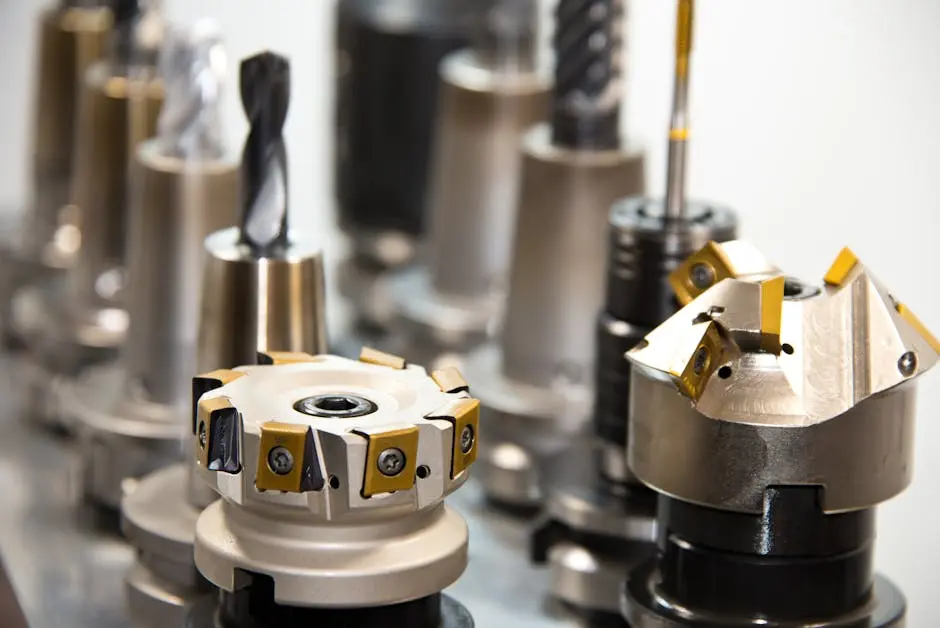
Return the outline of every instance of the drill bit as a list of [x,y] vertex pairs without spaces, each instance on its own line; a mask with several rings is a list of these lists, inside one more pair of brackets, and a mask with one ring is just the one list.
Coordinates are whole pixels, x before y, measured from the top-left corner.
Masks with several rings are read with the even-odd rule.
[[253,253],[259,256],[265,256],[287,245],[287,160],[282,130],[286,118],[290,94],[290,68],[288,59],[270,52],[265,52],[242,61],[240,75],[241,98],[251,128],[244,146],[241,175],[241,202],[243,211],[240,242],[250,247]]
[[552,108],[552,138],[554,144],[570,148],[599,149],[613,149],[619,147],[619,121],[622,92],[621,77],[621,60],[623,21],[623,0],[560,0],[555,15],[556,30],[553,41],[556,56],[555,79]]
[[689,133],[688,104],[689,86],[689,71],[694,15],[694,0],[679,0],[677,16],[676,54],[673,104],[670,124],[667,175],[667,185],[665,201],[665,216],[670,220],[677,221],[683,219],[685,212],[685,186],[686,156]]
[[198,160],[212,160],[221,158],[224,153],[221,122],[220,98],[227,71],[227,56],[218,28],[212,20],[201,20],[191,28],[174,28],[170,30],[161,55],[160,66],[164,84],[164,102],[158,122],[158,141],[164,153],[175,157]]

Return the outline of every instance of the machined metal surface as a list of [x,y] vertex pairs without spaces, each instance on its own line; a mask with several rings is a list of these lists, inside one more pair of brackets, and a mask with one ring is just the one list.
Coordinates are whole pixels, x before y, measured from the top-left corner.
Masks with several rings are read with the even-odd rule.
[[135,148],[155,133],[158,114],[163,97],[162,85],[153,77],[132,78],[102,61],[92,66],[87,73],[80,106],[75,177],[71,197],[79,209],[82,245],[74,266],[69,272],[68,309],[81,319],[89,317],[86,313],[121,306],[120,293],[123,286],[121,274],[126,260],[125,235],[130,215],[128,177]]
[[[206,241],[207,261],[198,354],[208,357],[198,365],[200,371],[250,362],[258,349],[273,348],[282,350],[309,351],[312,343],[317,347],[326,347],[324,283],[322,252],[301,234],[291,233],[290,245],[282,256],[259,259],[238,244],[240,237],[237,227],[212,234]],[[258,321],[246,326],[256,329],[254,335],[242,333],[247,321]]]
[[[523,140],[523,174],[509,285],[510,289],[500,341],[485,346],[468,355],[462,367],[484,405],[485,437],[491,452],[498,451],[501,434],[516,446],[545,454],[557,445],[540,446],[544,440],[529,430],[539,424],[538,432],[551,437],[559,445],[590,416],[594,351],[593,321],[603,301],[606,252],[596,244],[607,230],[609,208],[618,199],[643,191],[643,154],[626,150],[573,150],[551,145],[549,127],[541,125],[530,131]],[[508,471],[521,478],[513,469],[489,468],[496,460],[488,455],[481,473],[493,491],[507,492],[497,485],[497,476]],[[532,496],[541,494],[538,487],[523,479],[520,485],[530,484],[510,500],[534,504]],[[529,470],[525,477],[538,477]]]
[[121,504],[121,528],[125,536],[137,551],[136,563],[128,572],[126,585],[128,609],[133,625],[145,628],[183,625],[187,613],[198,600],[213,593],[196,570],[192,556],[195,525],[200,511],[191,504],[184,489],[188,478],[188,467],[182,463],[155,472],[137,481],[131,482],[126,495]]
[[394,321],[394,305],[384,280],[387,272],[411,262],[425,230],[425,211],[434,127],[438,109],[438,65],[446,55],[467,45],[486,5],[475,0],[396,0],[380,3],[358,0],[343,0],[337,4],[337,30],[336,179],[340,224],[350,238],[353,251],[338,270],[339,293],[351,303],[357,325],[369,330],[387,330]]
[[[286,219],[286,160],[279,130],[287,106],[287,76],[278,56],[262,55],[243,63],[242,86],[252,127],[242,168],[242,195],[238,195],[238,170],[233,162],[221,161],[225,153],[219,129],[218,99],[224,75],[224,52],[215,24],[203,21],[188,30],[171,32],[170,43],[162,58],[167,84],[167,103],[153,147],[163,158],[184,163],[182,180],[193,190],[187,212],[204,215],[197,231],[172,233],[176,254],[170,261],[187,270],[188,277],[167,283],[162,265],[154,268],[153,282],[177,289],[165,299],[172,315],[162,315],[157,325],[152,311],[141,312],[141,319],[155,329],[143,340],[152,342],[167,336],[178,342],[169,348],[128,345],[130,362],[148,375],[157,374],[166,403],[175,408],[175,424],[187,428],[174,434],[188,451],[192,448],[192,374],[202,369],[255,363],[258,350],[325,351],[320,251],[298,242],[298,236],[288,233]],[[183,625],[190,608],[212,588],[199,574],[192,557],[198,514],[216,499],[216,495],[196,474],[190,460],[142,478],[121,502],[123,529],[138,551],[138,559],[127,580],[128,608],[137,626]],[[244,201],[243,228],[217,231],[203,241],[209,231],[234,222],[239,200]],[[191,272],[206,260],[205,276],[216,283],[202,285],[201,276]],[[141,309],[154,308],[152,290],[148,290]],[[265,181],[273,181],[274,194],[265,194]],[[273,141],[280,148],[271,152],[265,147]]]
[[[29,426],[13,410],[17,404],[7,404],[0,416],[5,438],[0,441],[0,478],[10,489],[0,524],[0,545],[8,575],[31,628],[126,628],[131,625],[122,594],[125,576],[135,559],[132,548],[109,532],[78,518],[75,508],[79,487],[76,480],[77,454],[63,441],[49,438]],[[561,609],[546,605],[542,598],[550,583],[548,570],[531,566],[527,559],[528,524],[487,506],[481,485],[473,479],[448,499],[447,503],[466,519],[470,532],[469,563],[464,575],[446,591],[470,610],[477,626],[493,628],[579,628],[591,626],[565,614]],[[17,389],[10,387],[11,363],[5,357],[0,363],[0,381],[4,399],[19,401]],[[913,601],[923,608],[929,602],[918,598]],[[35,467],[34,460],[46,461]]]
[[651,333],[628,355],[634,365],[628,464],[639,479],[656,490],[690,502],[743,512],[760,513],[767,486],[798,484],[824,485],[824,510],[828,513],[871,507],[900,493],[910,483],[913,450],[914,388],[910,379],[935,365],[939,344],[846,248],[827,275],[825,286],[817,291],[796,289],[796,283],[781,276],[756,282],[728,278],[707,291]]
[[74,238],[67,237],[67,232],[74,229],[75,212],[67,208],[70,202],[69,188],[72,177],[80,89],[85,72],[104,53],[106,37],[112,25],[111,11],[101,2],[79,7],[60,6],[45,11],[40,18],[35,124],[33,139],[33,197],[22,218],[21,231],[6,263],[23,264],[21,270],[28,275],[39,268],[62,269],[70,264],[76,250]]
[[[715,615],[696,609],[682,608],[681,617],[664,617],[659,610],[673,606],[669,599],[655,595],[657,576],[654,562],[649,562],[631,572],[626,585],[626,601],[623,607],[624,616],[633,628],[680,628],[689,626],[718,625],[730,628],[768,625],[767,619],[759,618],[747,619],[722,615]],[[905,624],[906,603],[899,589],[882,576],[876,574],[870,601],[856,611],[834,619],[815,621],[811,624],[820,628],[841,628],[847,626],[864,626],[872,628],[903,628]],[[803,628],[808,625],[805,621],[791,622],[775,622],[771,625],[783,628]]]
[[[466,565],[467,530],[463,520],[443,504],[443,498],[464,483],[468,475],[466,469],[475,457],[478,403],[464,392],[447,394],[419,367],[397,368],[328,356],[309,356],[306,362],[237,368],[229,382],[200,397],[195,453],[201,475],[223,498],[205,510],[197,522],[195,560],[202,575],[226,592],[238,588],[236,573],[242,570],[273,577],[275,601],[292,606],[353,607],[400,603],[436,593],[457,579]],[[297,403],[319,394],[322,407],[336,408],[327,397],[342,400],[345,394],[369,399],[375,411],[317,418],[296,409]],[[235,429],[240,441],[239,449],[228,452],[216,438],[231,409],[237,409],[239,420],[226,430]],[[463,443],[463,432],[472,435],[466,448]]]
[[402,333],[407,339],[407,353],[420,363],[430,364],[442,354],[460,353],[485,340],[497,322],[505,292],[521,166],[518,144],[523,131],[546,116],[548,109],[549,81],[544,72],[532,67],[497,66],[472,49],[452,54],[441,63],[441,99],[434,167],[428,206],[428,254],[425,264],[409,268],[391,279],[390,292],[394,299]]
[[126,477],[136,477],[172,462],[181,453],[191,401],[190,374],[197,371],[196,352],[202,290],[202,275],[198,270],[204,254],[203,241],[207,235],[233,222],[237,205],[237,166],[233,161],[220,158],[197,161],[168,153],[164,137],[140,145],[136,153],[127,264],[130,328],[119,364],[106,367],[107,374],[90,375],[72,384],[73,394],[63,401],[80,420],[82,440],[85,446],[89,497],[115,509],[120,506],[120,484]]
[[33,335],[37,342],[29,347],[51,372],[73,378],[86,365],[101,363],[114,358],[127,333],[129,317],[123,307],[125,232],[129,204],[128,185],[131,155],[140,142],[153,134],[162,97],[162,85],[146,72],[131,80],[126,66],[116,67],[111,61],[102,60],[89,67],[82,84],[77,129],[75,171],[70,197],[79,210],[81,247],[73,265],[68,269],[62,289],[42,290],[38,319],[43,325]]
[[621,591],[626,571],[631,565],[652,555],[656,537],[655,500],[644,494],[646,490],[633,487],[620,487],[600,482],[597,471],[597,448],[593,437],[584,435],[564,451],[547,473],[550,489],[543,512],[532,531],[531,545],[532,557],[536,562],[547,565],[551,576],[549,594],[573,607],[614,616],[619,613]]

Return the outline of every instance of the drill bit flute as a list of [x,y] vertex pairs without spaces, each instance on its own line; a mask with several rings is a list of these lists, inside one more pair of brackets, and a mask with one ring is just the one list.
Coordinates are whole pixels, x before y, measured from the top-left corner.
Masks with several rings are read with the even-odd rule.
[[[251,124],[240,171],[232,164],[227,173],[227,195],[204,201],[226,203],[226,217],[233,217],[237,206],[241,207],[242,228],[220,230],[199,243],[200,251],[207,254],[202,285],[191,301],[195,318],[191,321],[193,331],[198,327],[198,356],[195,340],[189,348],[193,360],[176,375],[186,381],[180,395],[185,404],[186,424],[191,432],[192,373],[254,362],[258,351],[325,352],[322,262],[318,250],[298,243],[299,237],[287,231],[286,156],[281,131],[289,98],[289,70],[285,59],[268,53],[243,61],[241,75],[242,98]],[[199,574],[193,562],[193,545],[197,515],[217,497],[193,472],[193,465],[186,461],[145,476],[122,502],[122,529],[138,550],[138,561],[127,576],[128,605],[134,625],[143,628],[181,626],[194,603],[213,589]],[[182,151],[219,152],[221,145],[211,139],[218,136],[217,105],[219,81],[201,80],[210,68],[201,63],[186,63],[186,50],[180,50],[178,79],[193,94],[213,95],[213,108],[192,107],[190,100],[180,100],[167,118],[167,125],[179,129],[174,144]],[[192,49],[201,60],[221,59],[221,51],[217,42]],[[201,134],[181,120],[201,120]]]

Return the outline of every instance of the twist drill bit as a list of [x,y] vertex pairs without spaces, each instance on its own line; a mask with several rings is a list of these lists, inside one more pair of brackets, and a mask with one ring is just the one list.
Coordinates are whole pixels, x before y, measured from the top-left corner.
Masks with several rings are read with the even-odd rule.
[[224,151],[221,121],[220,100],[222,88],[227,72],[227,59],[221,36],[215,24],[210,21],[202,21],[191,29],[171,29],[160,60],[161,71],[164,81],[164,103],[158,122],[158,142],[165,155],[202,161],[222,158]]
[[673,104],[670,124],[667,175],[667,186],[665,200],[665,216],[671,220],[681,220],[685,213],[685,186],[686,156],[689,133],[688,104],[689,86],[689,71],[694,13],[694,0],[679,0],[677,16],[676,54]]
[[555,15],[556,29],[553,42],[556,55],[555,80],[552,109],[552,139],[554,144],[571,148],[610,149],[619,147],[619,117],[622,93],[620,56],[622,48],[623,0],[560,0]]
[[242,103],[250,124],[250,131],[243,150],[241,204],[243,209],[240,243],[246,245],[258,256],[263,256],[288,245],[287,204],[287,159],[282,133],[290,97],[290,68],[288,59],[270,52],[265,52],[242,61],[240,75]]

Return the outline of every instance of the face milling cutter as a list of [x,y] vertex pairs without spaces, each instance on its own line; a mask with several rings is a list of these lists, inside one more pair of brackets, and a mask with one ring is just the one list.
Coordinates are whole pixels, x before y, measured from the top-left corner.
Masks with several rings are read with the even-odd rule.
[[415,257],[418,241],[423,237],[432,152],[439,105],[440,62],[446,55],[467,45],[489,3],[478,0],[339,0],[337,9],[338,31],[337,35],[336,180],[340,228],[350,237],[351,253],[339,270],[339,290],[352,305],[358,333],[386,332],[393,318],[393,306],[388,288],[382,280],[386,272],[407,265]]
[[[64,388],[63,403],[80,421],[83,450],[85,497],[92,503],[112,509],[119,508],[123,479],[138,477],[179,458],[191,388],[186,374],[196,370],[196,334],[202,288],[199,270],[205,236],[234,221],[237,193],[237,163],[225,156],[215,128],[225,67],[217,62],[225,52],[215,31],[172,31],[160,64],[166,81],[167,107],[159,122],[160,135],[140,145],[134,153],[128,245],[128,308],[132,324],[119,361],[87,370],[81,381]],[[181,120],[180,109],[189,110],[189,120]]]
[[[285,117],[290,74],[286,59],[267,52],[242,62],[241,88],[252,125],[240,174],[233,166],[227,170],[228,193],[225,197],[228,219],[233,220],[237,204],[251,209],[242,216],[256,227],[254,237],[236,228],[216,232],[205,241],[206,262],[201,292],[193,298],[191,329],[199,329],[199,351],[190,343],[187,365],[179,365],[174,375],[185,378],[179,397],[186,405],[186,432],[191,431],[192,381],[185,373],[211,370],[221,365],[254,364],[259,351],[307,352],[317,354],[326,352],[322,256],[319,250],[304,243],[297,234],[288,234],[285,214],[269,207],[258,214],[259,183],[271,178],[271,170],[284,173],[284,145],[278,133],[270,133],[269,118],[256,114],[276,105]],[[184,625],[187,614],[201,596],[214,597],[211,586],[199,575],[192,558],[196,521],[201,510],[216,499],[216,494],[193,473],[195,467],[187,461],[152,473],[141,479],[121,503],[123,532],[138,550],[138,561],[127,576],[128,605],[135,628],[152,628]],[[211,25],[198,22],[185,40],[165,54],[175,71],[167,74],[168,101],[159,127],[167,132],[156,139],[165,150],[187,155],[202,154],[201,165],[213,164],[210,156],[225,153],[214,138],[219,138],[217,98],[225,62],[224,51]],[[261,137],[280,146],[277,163],[252,161],[250,156],[272,154],[256,142]],[[192,99],[214,102],[210,109],[193,106]],[[257,246],[257,234],[268,234],[267,246]],[[170,99],[177,86],[188,98]],[[236,195],[239,177],[243,187],[239,200]],[[272,241],[281,241],[280,247],[270,247]]]
[[428,252],[427,263],[402,269],[390,281],[390,292],[397,308],[396,335],[402,337],[408,353],[418,361],[433,366],[437,361],[454,362],[457,356],[486,340],[498,318],[504,300],[520,175],[519,142],[524,131],[548,114],[549,78],[535,62],[536,3],[532,0],[492,0],[475,46],[446,57],[441,66],[441,99],[434,167],[430,190]]
[[526,507],[538,506],[543,497],[539,465],[559,453],[589,418],[593,363],[593,321],[603,301],[604,252],[602,245],[609,209],[614,200],[643,191],[643,154],[625,149],[617,131],[621,98],[620,55],[624,17],[622,1],[561,0],[556,11],[556,61],[551,123],[532,128],[523,139],[522,179],[509,276],[509,292],[500,342],[487,345],[468,355],[463,365],[483,403],[488,453],[481,469],[487,495],[497,502]]
[[[672,188],[675,171],[670,162],[666,201],[637,197],[618,201],[609,213],[606,300],[597,317],[593,429],[560,455],[549,477],[550,489],[544,514],[530,541],[533,561],[548,564],[551,576],[551,595],[574,610],[616,619],[620,611],[620,593],[627,567],[654,554],[656,494],[640,484],[627,468],[625,457],[631,369],[623,355],[678,308],[669,273],[710,240],[724,241],[734,238],[738,220],[730,210],[705,203],[686,201],[684,187]],[[684,9],[679,8],[679,42],[689,41],[692,26]],[[681,194],[682,213],[671,218],[666,208],[676,190]],[[680,42],[677,71],[688,68],[689,47]]]
[[268,355],[269,365],[242,367],[194,379],[194,391],[204,390],[194,411],[195,453],[199,473],[222,497],[199,516],[196,533],[195,561],[201,573],[221,590],[221,596],[196,609],[189,625],[194,628],[293,625],[432,628],[472,627],[468,611],[440,592],[459,577],[467,563],[467,525],[461,517],[444,504],[444,498],[463,484],[476,457],[479,402],[468,395],[466,382],[453,370],[429,376],[422,367],[406,365],[402,359],[365,349],[359,362],[332,356]]
[[740,626],[760,624],[786,626],[901,626],[904,622],[904,597],[889,581],[872,573],[875,507],[904,490],[912,478],[915,379],[936,364],[940,342],[848,249],[842,250],[818,287],[767,270],[769,265],[758,260],[756,267],[739,256],[739,243],[708,246],[676,271],[675,282],[683,282],[692,268],[703,266],[726,276],[653,331],[627,356],[633,364],[628,461],[637,478],[658,493],[659,555],[629,571],[623,614],[631,626]]
[[[128,316],[123,307],[125,232],[130,202],[129,174],[136,147],[155,132],[157,115],[163,99],[163,87],[157,76],[152,49],[160,18],[116,11],[107,57],[89,67],[82,81],[77,129],[75,167],[70,196],[81,215],[81,249],[65,277],[62,291],[44,285],[25,307],[19,307],[13,323],[28,328],[25,334],[37,371],[34,398],[48,397],[50,380],[73,381],[86,366],[114,358],[127,332]],[[70,416],[46,412],[38,405],[32,415],[48,425],[63,426]],[[138,49],[118,43],[130,39],[139,43]],[[139,35],[143,25],[149,25],[146,39]]]

